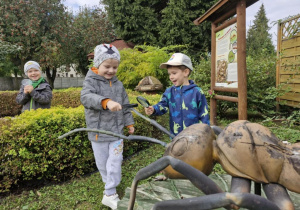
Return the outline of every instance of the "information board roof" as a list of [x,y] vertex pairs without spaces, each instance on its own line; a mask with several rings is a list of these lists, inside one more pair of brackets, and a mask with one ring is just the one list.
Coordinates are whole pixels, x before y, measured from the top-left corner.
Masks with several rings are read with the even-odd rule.
[[[193,21],[195,25],[199,25],[200,24],[204,21],[206,20],[213,21],[222,16],[230,11],[235,10],[237,3],[241,0],[220,0],[207,11],[200,17]],[[253,4],[259,0],[246,0],[246,7],[247,7]],[[234,11],[234,13],[233,16],[235,13]]]

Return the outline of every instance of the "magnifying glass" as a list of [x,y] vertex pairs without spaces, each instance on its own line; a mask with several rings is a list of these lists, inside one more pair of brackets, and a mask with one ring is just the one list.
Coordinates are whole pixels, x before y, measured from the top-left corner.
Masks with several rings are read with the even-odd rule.
[[32,85],[32,81],[29,79],[23,79],[21,83],[22,83],[23,86],[28,85]]
[[[175,135],[171,133],[165,128],[159,124],[154,120],[147,117],[146,117],[137,111],[138,110],[133,109],[134,112],[139,116],[149,122],[160,130],[167,134],[168,135],[172,138],[176,137],[175,136]],[[137,100],[143,107],[148,108],[150,105],[149,101],[143,97],[141,96],[139,96],[136,98]]]
[[138,107],[138,104],[134,103],[136,104],[124,104],[123,103],[122,108],[131,108]]
[[139,96],[136,98],[137,100],[143,107],[148,108],[150,105],[149,101],[143,97],[141,96]]

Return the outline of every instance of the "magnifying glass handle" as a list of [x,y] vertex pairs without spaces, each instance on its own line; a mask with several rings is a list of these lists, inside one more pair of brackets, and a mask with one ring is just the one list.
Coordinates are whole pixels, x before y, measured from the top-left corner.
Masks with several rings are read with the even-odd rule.
[[124,104],[123,103],[122,108],[131,108],[138,107],[138,104]]

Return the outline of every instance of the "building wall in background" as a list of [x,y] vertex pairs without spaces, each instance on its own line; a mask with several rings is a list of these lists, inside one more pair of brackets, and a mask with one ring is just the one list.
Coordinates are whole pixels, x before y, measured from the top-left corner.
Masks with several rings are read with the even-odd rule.
[[[54,88],[56,89],[60,89],[74,87],[82,87],[84,79],[86,78],[82,77],[57,77],[54,82]],[[9,77],[0,77],[0,91],[6,91],[19,90],[21,85],[21,81],[25,78],[17,77],[19,78]]]

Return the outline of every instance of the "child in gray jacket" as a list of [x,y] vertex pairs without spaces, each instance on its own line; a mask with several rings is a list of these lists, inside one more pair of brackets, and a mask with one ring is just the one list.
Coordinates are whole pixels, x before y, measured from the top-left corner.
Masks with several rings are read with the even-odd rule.
[[[88,72],[85,79],[81,93],[81,102],[85,108],[85,115],[87,128],[104,130],[113,132],[119,134],[123,134],[123,128],[126,126],[129,130],[129,134],[134,134],[134,128],[133,126],[134,122],[130,109],[126,108],[122,109],[122,104],[129,104],[128,96],[122,83],[117,79],[116,75],[120,60],[120,54],[116,47],[109,44],[97,45],[94,51],[94,66]],[[113,209],[117,209],[117,204],[119,200],[118,194],[116,192],[116,186],[121,182],[121,166],[123,158],[123,139],[94,132],[89,132],[88,137],[91,142],[97,167],[105,184],[105,189],[102,204],[106,205]]]
[[16,102],[19,104],[23,105],[22,110],[22,112],[26,110],[34,110],[40,108],[50,108],[51,104],[52,96],[52,89],[48,82],[40,75],[42,74],[40,66],[37,62],[33,61],[28,61],[24,66],[24,71],[25,75],[29,78],[25,84],[22,84],[19,92],[16,98]]

